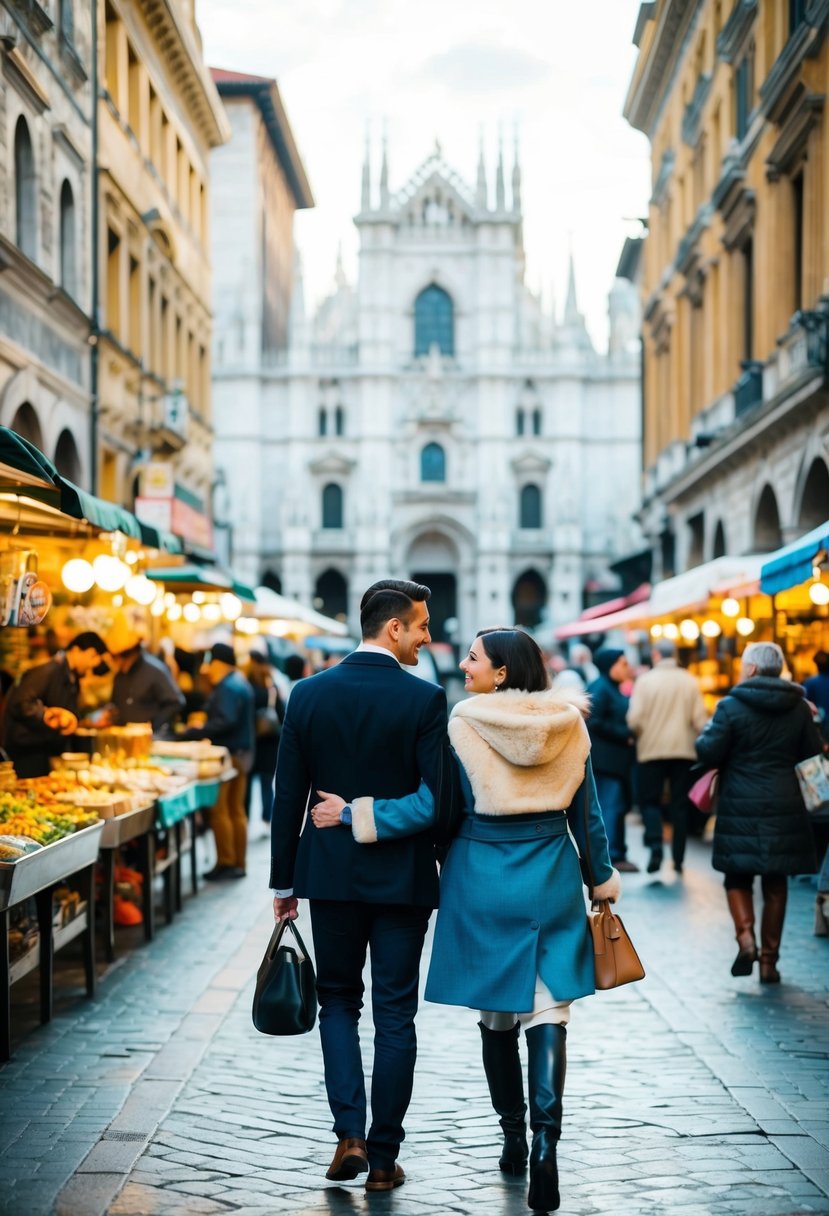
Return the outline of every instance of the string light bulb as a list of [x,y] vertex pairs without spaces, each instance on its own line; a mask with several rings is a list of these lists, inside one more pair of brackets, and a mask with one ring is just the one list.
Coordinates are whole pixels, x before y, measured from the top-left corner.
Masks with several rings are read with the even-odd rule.
[[108,554],[98,554],[92,563],[95,583],[103,591],[112,593],[120,591],[124,586],[131,575],[130,567],[116,557]]
[[79,594],[89,591],[95,583],[95,574],[92,564],[81,558],[74,558],[65,563],[61,572],[61,579],[64,585],[69,591]]
[[710,639],[716,638],[720,636],[722,631],[720,624],[716,620],[708,619],[703,622],[701,626],[701,632],[704,637]]
[[700,629],[698,624],[691,618],[686,618],[681,621],[679,627],[680,634],[683,640],[688,641],[696,641],[700,635]]
[[734,597],[727,597],[722,601],[721,608],[722,613],[727,617],[734,618],[739,616],[740,610],[740,604]]
[[818,606],[824,606],[829,604],[829,585],[818,581],[812,583],[809,588],[809,597],[812,603]]
[[749,617],[738,617],[735,627],[738,634],[743,637],[748,637],[754,632],[755,624]]

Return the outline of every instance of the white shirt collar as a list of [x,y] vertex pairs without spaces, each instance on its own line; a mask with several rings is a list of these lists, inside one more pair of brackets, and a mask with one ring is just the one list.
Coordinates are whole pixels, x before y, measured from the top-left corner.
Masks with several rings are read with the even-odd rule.
[[402,670],[403,666],[395,654],[392,651],[385,647],[375,644],[361,641],[357,648],[358,652],[372,653],[390,656],[396,661]]

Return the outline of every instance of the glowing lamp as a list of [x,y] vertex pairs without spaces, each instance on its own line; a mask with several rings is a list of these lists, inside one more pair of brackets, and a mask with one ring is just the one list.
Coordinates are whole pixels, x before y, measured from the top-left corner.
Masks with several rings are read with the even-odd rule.
[[659,623],[655,623],[650,628],[650,637],[657,640],[663,637],[663,626]]
[[221,620],[222,614],[220,604],[208,602],[204,604],[201,610],[202,617],[205,621],[214,623]]
[[750,618],[744,617],[739,617],[736,622],[736,629],[738,634],[743,637],[748,637],[754,632],[755,624]]
[[674,641],[678,640],[679,636],[679,629],[677,625],[673,623],[669,623],[664,626],[663,634],[666,639]]
[[679,627],[680,634],[683,640],[690,641],[696,641],[700,635],[700,629],[697,623],[692,618],[686,618],[681,621]]
[[160,617],[168,610],[162,599],[156,599],[153,603],[150,609],[151,615],[155,617]]
[[219,600],[222,616],[229,621],[234,621],[240,617],[242,612],[242,604],[238,597],[229,592],[221,595]]
[[701,626],[701,632],[704,637],[710,639],[716,638],[720,636],[722,631],[720,625],[716,620],[708,619],[703,622]]
[[111,593],[121,591],[131,574],[130,567],[116,557],[104,554],[100,554],[93,560],[94,581],[101,590]]
[[181,619],[182,615],[182,606],[176,603],[167,607],[167,617],[169,621],[177,621]]
[[200,605],[204,603],[206,599],[206,595],[204,591],[199,590],[195,590],[192,594],[192,599],[195,604]]
[[186,621],[190,623],[195,623],[201,618],[201,611],[198,605],[194,603],[186,603],[183,608],[183,616]]
[[61,572],[61,578],[64,585],[71,592],[80,594],[89,591],[95,582],[95,574],[92,564],[83,559],[76,558],[65,562]]
[[132,575],[127,581],[124,588],[126,595],[142,606],[150,606],[156,599],[156,588],[153,582],[144,575]]
[[824,606],[829,604],[829,586],[821,582],[813,582],[809,588],[809,597],[812,603],[818,606]]
[[727,597],[722,601],[721,610],[725,616],[732,618],[737,617],[740,611],[740,606],[738,601],[732,597]]

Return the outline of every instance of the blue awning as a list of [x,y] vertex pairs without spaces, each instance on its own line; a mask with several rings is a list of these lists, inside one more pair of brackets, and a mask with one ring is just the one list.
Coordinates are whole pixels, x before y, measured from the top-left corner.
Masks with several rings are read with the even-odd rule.
[[764,594],[773,595],[805,582],[811,578],[815,560],[822,551],[829,550],[829,519],[822,524],[797,540],[771,554],[761,569],[761,590]]

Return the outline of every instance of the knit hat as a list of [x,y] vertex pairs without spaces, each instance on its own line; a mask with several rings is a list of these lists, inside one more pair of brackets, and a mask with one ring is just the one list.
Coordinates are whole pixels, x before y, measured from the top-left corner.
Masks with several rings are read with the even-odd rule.
[[93,649],[98,653],[102,655],[107,653],[107,647],[100,635],[92,631],[85,631],[80,633],[67,644],[66,649],[68,650],[76,647],[82,650]]
[[236,667],[236,657],[232,646],[226,643],[218,642],[212,646],[210,651],[206,658],[206,662],[218,661],[230,666]]
[[593,662],[601,674],[606,675],[619,659],[624,656],[625,650],[621,649],[607,647],[603,648],[596,652],[593,658]]

